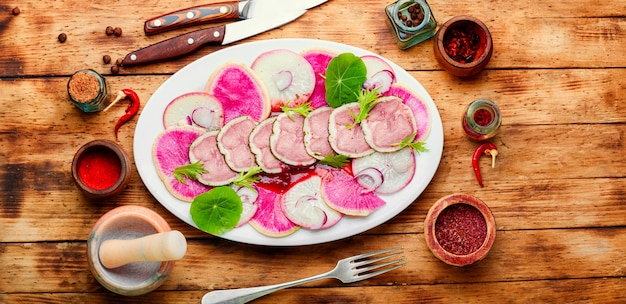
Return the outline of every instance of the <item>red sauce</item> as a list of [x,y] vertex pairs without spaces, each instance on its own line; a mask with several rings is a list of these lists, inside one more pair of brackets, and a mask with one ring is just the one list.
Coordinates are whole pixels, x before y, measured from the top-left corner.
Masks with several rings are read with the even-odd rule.
[[312,166],[308,167],[290,167],[285,171],[280,173],[274,174],[268,174],[264,173],[260,174],[260,180],[255,184],[268,190],[281,194],[287,191],[288,188],[299,180],[303,178],[311,175],[315,173],[316,166]]
[[448,252],[459,255],[466,255],[476,251],[482,246],[487,234],[487,226],[486,221],[478,209],[470,205],[462,203],[458,203],[450,206],[443,210],[438,217],[435,226],[435,235],[440,245]]
[[115,152],[105,149],[89,149],[81,158],[78,165],[78,175],[85,185],[96,190],[104,190],[114,185],[118,180],[121,174],[121,163]]

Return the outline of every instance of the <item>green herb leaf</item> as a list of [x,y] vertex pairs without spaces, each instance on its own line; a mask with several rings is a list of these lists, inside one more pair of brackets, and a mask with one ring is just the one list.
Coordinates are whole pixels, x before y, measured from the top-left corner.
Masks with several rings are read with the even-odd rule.
[[314,110],[313,109],[310,102],[306,102],[304,103],[299,105],[295,107],[290,107],[289,105],[281,106],[281,110],[286,113],[289,118],[293,120],[293,118],[290,113],[297,113],[305,117],[307,117],[309,113],[310,113]]
[[216,187],[205,193],[198,195],[193,201],[190,207],[190,214],[195,224],[203,231],[216,235],[221,235],[233,229],[239,221],[243,209],[241,199],[231,187],[225,186]]
[[204,167],[203,169],[203,164],[199,161],[192,164],[185,165],[175,168],[173,172],[174,177],[181,183],[186,184],[185,176],[190,179],[197,180],[200,175],[209,172]]
[[366,74],[367,70],[365,64],[361,58],[351,53],[343,53],[330,60],[326,72],[325,84],[326,94],[326,101],[331,107],[336,108],[344,104],[356,101],[357,94],[362,90],[362,87],[366,80]]
[[354,121],[355,120],[353,125],[348,128],[350,128],[355,126],[365,119],[369,114],[372,108],[376,105],[376,101],[378,100],[378,87],[373,90],[362,90],[358,93],[358,97],[359,113],[356,115],[353,114]]
[[337,168],[341,168],[345,167],[348,163],[350,159],[349,157],[341,154],[328,154],[324,156],[324,157],[320,162],[320,164],[323,164],[331,166]]
[[252,185],[254,183],[258,181],[259,181],[260,177],[258,177],[258,174],[263,172],[262,168],[258,167],[253,167],[249,169],[249,170],[245,172],[241,172],[239,175],[233,182],[234,185],[242,187],[246,187],[250,189],[255,190]]
[[425,142],[420,141],[418,142],[414,142],[413,139],[415,138],[416,134],[414,133],[408,137],[398,144],[401,148],[409,147],[413,149],[418,153],[428,151],[428,150],[425,146]]

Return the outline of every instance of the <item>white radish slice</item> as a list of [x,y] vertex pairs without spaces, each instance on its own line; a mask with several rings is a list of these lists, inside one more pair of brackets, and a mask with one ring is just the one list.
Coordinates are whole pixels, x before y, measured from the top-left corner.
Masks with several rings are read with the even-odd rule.
[[[366,84],[376,83],[378,81],[374,78],[384,78],[388,76],[391,76],[391,81],[390,85],[396,82],[395,72],[394,74],[393,68],[388,62],[381,58],[377,56],[373,55],[365,55],[361,57],[366,67]],[[386,92],[389,88],[380,87],[378,93],[382,94]],[[383,74],[379,73],[383,72]],[[383,75],[388,74],[389,75]]]
[[352,166],[353,172],[362,172],[369,169],[376,169],[382,173],[382,184],[376,189],[376,193],[381,194],[389,194],[394,193],[404,188],[410,182],[414,175],[416,170],[415,163],[415,156],[412,148],[405,148],[396,152],[384,153],[377,152],[371,155],[365,157],[352,160]]
[[342,218],[342,214],[329,207],[324,201],[321,195],[321,177],[314,174],[299,181],[288,190],[283,196],[282,202],[285,215],[294,223],[308,229],[316,230],[323,229],[333,226]]
[[375,191],[382,185],[383,181],[383,175],[381,171],[375,168],[366,168],[356,173],[355,172],[355,177],[358,183],[360,184],[369,191]]
[[399,97],[391,96],[385,96],[378,99],[374,107],[370,111],[366,119],[361,122],[361,126],[367,142],[371,148],[379,152],[393,152],[401,149],[400,143],[406,140],[412,141],[418,131],[416,122],[412,111]]
[[254,216],[258,209],[258,205],[256,203],[258,196],[258,191],[254,190],[247,187],[239,186],[232,185],[232,187],[241,199],[242,203],[242,213],[236,227],[240,227],[248,223],[250,219]]
[[251,68],[266,87],[270,97],[273,111],[280,111],[280,107],[285,105],[296,106],[306,102],[312,94],[314,90],[316,82],[316,77],[313,69],[310,63],[299,54],[293,51],[285,49],[276,49],[260,54],[252,63]]
[[189,125],[198,126],[207,129],[208,131],[217,130],[221,128],[224,122],[224,114],[222,106],[220,102],[209,94],[205,92],[191,92],[179,96],[175,98],[167,105],[163,115],[163,126],[167,128],[177,125]]
[[281,195],[273,191],[265,189],[261,187],[257,187],[258,193],[259,195],[257,199],[258,210],[249,222],[252,227],[260,233],[270,237],[283,237],[292,234],[301,228],[288,219],[282,210],[282,199]]
[[394,80],[392,71],[387,70],[383,70],[376,73],[370,78],[369,77],[363,85],[364,89],[372,90],[377,89],[379,94],[383,94],[389,90]]

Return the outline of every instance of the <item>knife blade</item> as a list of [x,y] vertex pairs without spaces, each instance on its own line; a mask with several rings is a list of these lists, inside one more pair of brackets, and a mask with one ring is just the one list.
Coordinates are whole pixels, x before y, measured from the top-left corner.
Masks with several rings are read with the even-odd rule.
[[258,34],[280,26],[290,22],[298,18],[304,14],[306,10],[298,11],[282,11],[274,15],[249,19],[199,30],[177,36],[148,46],[132,52],[126,55],[119,66],[128,66],[158,62],[189,54],[194,52],[206,45],[226,45]]
[[144,31],[146,35],[152,35],[179,28],[194,25],[203,24],[208,22],[231,21],[239,19],[250,19],[259,16],[266,16],[281,11],[298,11],[310,9],[328,1],[326,0],[247,0],[237,1],[235,0],[197,6],[172,12],[147,20],[144,25]]

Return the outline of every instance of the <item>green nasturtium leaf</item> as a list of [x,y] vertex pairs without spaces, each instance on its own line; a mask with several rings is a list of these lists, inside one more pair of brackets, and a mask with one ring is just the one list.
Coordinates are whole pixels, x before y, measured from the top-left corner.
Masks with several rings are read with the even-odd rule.
[[359,57],[351,53],[343,53],[330,60],[328,65],[325,78],[326,100],[331,107],[336,108],[344,104],[355,102],[357,98],[357,94],[362,90],[362,87],[366,80],[367,69],[363,60]]
[[232,230],[238,222],[242,213],[242,203],[241,199],[233,189],[227,186],[216,187],[205,193],[198,195],[193,201],[190,208],[190,213],[193,221],[200,229],[211,234],[220,235]]

